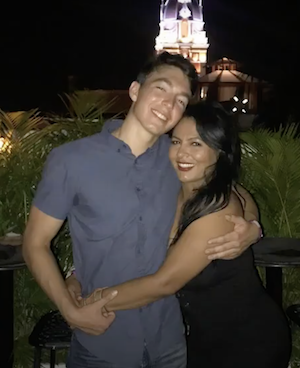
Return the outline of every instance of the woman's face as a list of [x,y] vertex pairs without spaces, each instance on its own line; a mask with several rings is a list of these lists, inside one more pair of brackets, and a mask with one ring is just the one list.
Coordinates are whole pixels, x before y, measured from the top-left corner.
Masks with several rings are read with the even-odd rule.
[[179,179],[183,183],[194,183],[196,187],[202,185],[206,174],[210,171],[208,168],[213,169],[215,163],[216,163],[218,156],[217,152],[202,141],[197,131],[194,118],[184,117],[173,130],[172,139],[172,143],[169,152],[169,157],[172,164],[175,169]]

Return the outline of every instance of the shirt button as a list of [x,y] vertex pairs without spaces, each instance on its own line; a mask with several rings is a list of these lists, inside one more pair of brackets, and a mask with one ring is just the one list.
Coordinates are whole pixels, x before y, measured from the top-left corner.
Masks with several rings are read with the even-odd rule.
[[143,219],[142,215],[141,217],[140,215],[139,220],[142,221]]
[[141,188],[140,187],[136,187],[136,191],[139,192],[141,191]]

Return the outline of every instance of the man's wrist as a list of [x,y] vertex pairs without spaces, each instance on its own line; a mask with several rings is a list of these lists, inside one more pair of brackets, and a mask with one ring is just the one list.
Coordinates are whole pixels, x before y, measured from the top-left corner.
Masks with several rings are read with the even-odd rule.
[[78,325],[79,317],[79,307],[75,306],[72,306],[72,307],[66,310],[65,311],[61,310],[61,313],[64,318],[69,324],[69,325],[73,326],[77,326]]
[[68,297],[63,300],[60,306],[58,306],[58,308],[60,311],[62,315],[70,324],[74,325],[78,317],[78,313],[79,309],[75,304],[71,298],[72,297]]

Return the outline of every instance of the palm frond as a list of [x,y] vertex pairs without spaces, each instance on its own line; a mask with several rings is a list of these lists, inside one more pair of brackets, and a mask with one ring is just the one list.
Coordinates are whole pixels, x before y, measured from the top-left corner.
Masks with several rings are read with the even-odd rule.
[[242,135],[244,154],[242,160],[242,165],[243,171],[242,180],[244,184],[252,193],[259,205],[261,214],[261,220],[267,235],[271,236],[294,237],[300,236],[300,223],[299,219],[300,203],[299,189],[300,171],[300,144],[295,126],[291,125],[276,132],[261,130],[243,133]]
[[101,115],[107,111],[116,103],[117,99],[115,98],[110,100],[94,91],[81,91],[70,95],[66,94],[60,97],[68,112],[71,118],[84,123],[91,120],[97,119]]
[[30,134],[24,135],[22,141],[22,152],[33,152],[43,157],[54,147],[65,143],[97,133],[101,130],[104,122],[103,116],[116,101],[115,99],[108,101],[103,97],[95,93],[77,93],[73,95],[66,95],[62,98],[67,110],[67,115],[62,117],[54,115],[47,117],[48,122],[42,129],[36,130],[31,130]]

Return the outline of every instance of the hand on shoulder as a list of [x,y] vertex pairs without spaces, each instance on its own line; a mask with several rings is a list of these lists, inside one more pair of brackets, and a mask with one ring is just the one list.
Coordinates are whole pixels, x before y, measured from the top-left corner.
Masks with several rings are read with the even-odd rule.
[[253,222],[245,220],[241,202],[238,196],[233,192],[228,206],[219,213],[223,215],[223,221],[226,221],[231,226],[225,235],[217,236],[209,240],[206,252],[210,260],[219,259],[223,259],[228,260],[233,259],[239,256],[251,245],[258,240],[260,233],[260,229]]

